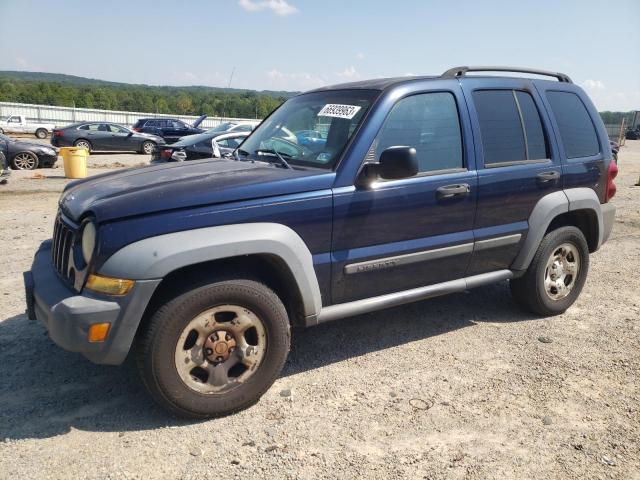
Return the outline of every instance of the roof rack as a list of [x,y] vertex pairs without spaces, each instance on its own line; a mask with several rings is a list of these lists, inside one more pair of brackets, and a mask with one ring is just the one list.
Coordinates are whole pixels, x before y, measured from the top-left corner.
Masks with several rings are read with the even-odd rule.
[[573,83],[568,75],[558,72],[554,72],[542,70],[500,66],[461,66],[452,68],[443,73],[440,77],[451,78],[465,76],[467,72],[509,72],[526,73],[554,77],[560,82],[569,83]]

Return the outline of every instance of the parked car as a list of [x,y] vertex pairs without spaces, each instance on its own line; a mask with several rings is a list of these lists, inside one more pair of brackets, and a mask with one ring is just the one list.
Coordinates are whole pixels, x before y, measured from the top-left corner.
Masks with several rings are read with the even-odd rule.
[[[249,132],[230,132],[232,133],[212,134],[206,133],[188,136],[173,144],[169,145],[159,146],[154,150],[151,163],[179,162],[183,161],[225,156],[230,155],[233,151],[249,134]],[[216,154],[216,145],[218,149]]]
[[156,146],[165,144],[164,139],[158,136],[144,133],[138,133],[118,124],[103,122],[80,122],[53,131],[51,140],[51,144],[57,147],[72,146],[84,148],[90,151],[134,151],[141,154],[151,154]]
[[245,121],[239,122],[234,121],[232,122],[224,122],[215,127],[208,130],[204,133],[210,134],[218,133],[244,132],[251,132],[261,122],[257,121]]
[[[68,184],[61,197],[52,239],[42,243],[25,278],[28,317],[41,319],[55,343],[101,364],[121,364],[133,346],[140,374],[152,396],[167,409],[187,417],[202,418],[232,413],[254,404],[278,376],[289,352],[291,327],[308,327],[376,310],[507,280],[515,301],[540,316],[564,313],[577,299],[586,280],[590,257],[609,237],[613,223],[616,169],[603,123],[586,93],[564,74],[503,67],[457,67],[437,77],[379,79],[322,88],[290,98],[255,129],[231,159],[158,165],[109,173]],[[301,146],[283,129],[326,131],[326,143],[314,146]],[[487,70],[546,75],[558,81],[508,76],[466,75]],[[393,331],[395,319],[389,318],[386,329]]]
[[39,168],[52,167],[57,160],[57,150],[46,145],[11,138],[5,135],[0,134],[0,146],[4,153],[11,168],[17,170],[32,170]]
[[12,115],[3,120],[0,120],[0,134],[9,133],[34,133],[37,138],[43,139],[47,137],[51,131],[55,128],[55,124],[44,123],[28,122],[24,116],[20,115]]
[[202,115],[190,126],[181,120],[172,118],[146,118],[140,119],[134,124],[133,129],[136,132],[152,134],[163,138],[167,144],[176,142],[182,137],[202,133],[204,131],[198,127],[206,117],[206,115]]
[[610,140],[610,145],[612,153],[613,159],[617,164],[618,161],[618,155],[620,147],[618,143],[614,141]]
[[635,128],[628,128],[625,134],[625,138],[628,140],[636,140],[640,139],[640,126],[639,126]]

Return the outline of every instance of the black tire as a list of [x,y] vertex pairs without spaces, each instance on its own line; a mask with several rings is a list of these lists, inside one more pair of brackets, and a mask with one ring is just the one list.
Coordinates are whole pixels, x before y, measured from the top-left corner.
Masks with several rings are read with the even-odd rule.
[[19,152],[14,155],[11,160],[11,167],[16,170],[36,170],[39,166],[39,159],[37,155],[32,152],[25,151],[23,152]]
[[[546,316],[551,316],[563,313],[576,301],[585,283],[589,266],[589,251],[587,242],[581,230],[572,226],[558,228],[548,233],[542,240],[530,265],[525,274],[521,277],[510,281],[510,286],[513,297],[521,305],[532,312]],[[545,275],[547,263],[553,253],[562,245],[567,243],[575,247],[579,256],[579,269],[573,281],[574,283],[570,291],[564,298],[554,299],[545,291]]]
[[[260,282],[243,279],[231,279],[208,284],[179,295],[162,306],[153,314],[141,335],[136,350],[138,370],[145,385],[153,398],[163,407],[182,417],[201,419],[227,415],[248,407],[257,402],[262,395],[273,383],[282,369],[289,351],[290,341],[290,327],[285,307],[273,291]],[[227,304],[238,305],[251,311],[260,319],[266,333],[266,346],[264,356],[254,372],[242,383],[236,384],[231,390],[218,393],[202,393],[188,386],[181,378],[176,366],[175,354],[180,336],[191,320],[211,308]]]
[[151,141],[145,141],[142,143],[141,150],[137,153],[142,154],[152,155],[153,151],[156,146],[155,142]]
[[0,130],[0,134],[4,134],[4,131],[1,127]]
[[47,138],[48,134],[48,132],[46,129],[42,128],[38,128],[35,133],[35,136],[40,139],[44,139]]
[[93,148],[92,145],[90,141],[85,139],[77,139],[73,144],[75,148],[76,147],[86,148],[91,152]]

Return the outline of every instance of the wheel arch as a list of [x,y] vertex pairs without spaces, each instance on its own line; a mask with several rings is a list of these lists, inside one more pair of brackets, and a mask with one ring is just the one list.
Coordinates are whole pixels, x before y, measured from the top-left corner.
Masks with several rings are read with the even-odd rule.
[[522,248],[520,252],[512,264],[511,269],[517,271],[523,271],[528,268],[541,241],[547,233],[561,226],[574,226],[580,229],[585,236],[591,253],[596,251],[603,242],[603,221],[600,202],[595,191],[589,188],[573,188],[551,193],[545,196],[537,202],[528,220],[529,229]]
[[319,286],[313,265],[312,255],[303,240],[290,228],[280,224],[270,223],[251,223],[245,224],[218,226],[172,233],[149,238],[128,245],[111,256],[99,270],[100,274],[112,277],[134,279],[163,279],[160,285],[171,286],[181,278],[196,278],[200,275],[211,275],[221,271],[232,271],[250,274],[263,281],[278,293],[291,310],[292,318],[313,316],[318,314],[322,305]]

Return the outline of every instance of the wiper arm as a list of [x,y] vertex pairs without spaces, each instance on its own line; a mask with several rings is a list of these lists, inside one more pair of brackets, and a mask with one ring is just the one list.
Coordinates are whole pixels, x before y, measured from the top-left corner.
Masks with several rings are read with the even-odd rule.
[[259,154],[275,154],[284,168],[290,169],[292,168],[290,165],[277,150],[273,149],[259,149],[254,153]]
[[238,154],[240,153],[244,155],[246,158],[249,154],[250,153],[240,148],[235,148],[237,149],[234,149],[233,153],[235,160],[240,161],[242,160],[239,156]]

